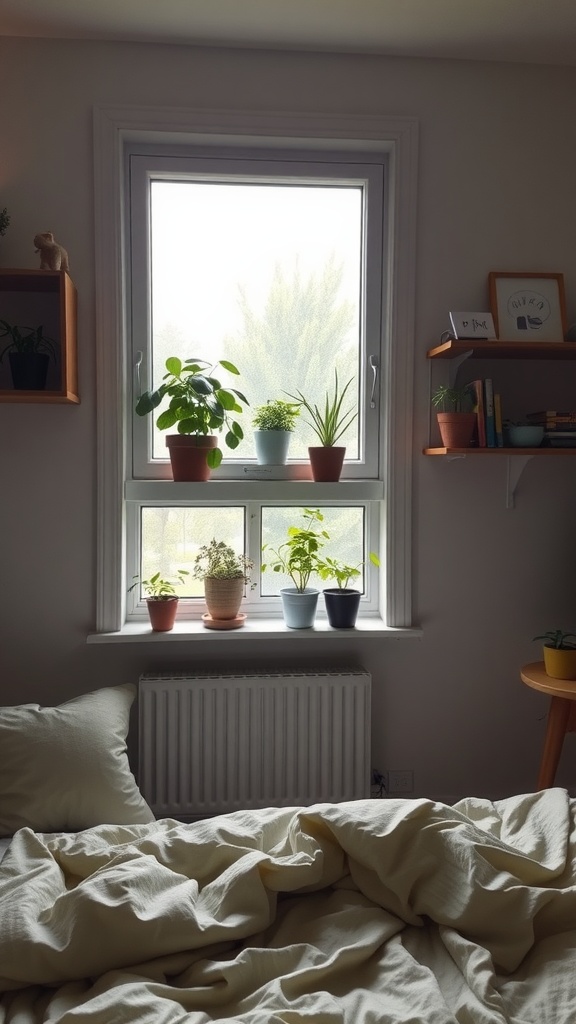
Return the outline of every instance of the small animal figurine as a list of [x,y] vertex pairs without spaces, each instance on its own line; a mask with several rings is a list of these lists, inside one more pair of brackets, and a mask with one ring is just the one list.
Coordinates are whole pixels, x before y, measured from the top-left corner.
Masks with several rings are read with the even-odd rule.
[[40,269],[69,271],[69,263],[67,251],[59,244],[54,239],[53,233],[49,232],[36,234],[34,238],[35,252],[40,253]]

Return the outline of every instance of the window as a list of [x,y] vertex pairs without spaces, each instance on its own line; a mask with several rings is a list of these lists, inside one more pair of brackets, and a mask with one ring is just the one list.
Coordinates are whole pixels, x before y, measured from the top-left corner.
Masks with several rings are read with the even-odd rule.
[[[409,486],[411,337],[406,337],[406,299],[411,292],[398,232],[398,214],[409,209],[396,184],[402,166],[408,169],[414,126],[410,121],[394,129],[395,143],[374,137],[374,131],[336,131],[337,146],[317,141],[311,120],[308,137],[271,138],[262,121],[254,132],[211,137],[189,131],[180,144],[158,145],[158,136],[126,126],[126,112],[102,111],[97,120],[96,176],[100,213],[97,242],[99,338],[113,323],[124,344],[114,357],[99,347],[99,471],[100,536],[98,629],[103,632],[146,617],[142,594],[135,588],[127,597],[127,582],[160,566],[166,574],[187,566],[198,548],[214,535],[245,551],[258,564],[247,599],[250,616],[281,616],[278,574],[258,572],[262,544],[278,545],[306,506],[320,508],[330,535],[330,554],[362,566],[362,615],[381,615],[388,626],[409,626]],[[224,460],[209,484],[173,484],[163,435],[154,427],[155,416],[137,417],[134,411],[137,394],[160,382],[167,356],[232,360],[241,372],[235,383],[251,404],[242,417],[245,438],[235,451],[224,450]],[[340,381],[351,380],[350,397],[356,416],[343,441],[347,449],[341,484],[311,484],[306,447],[314,438],[301,429],[276,480],[260,479],[252,438],[251,411],[266,400],[301,391],[314,402],[321,401],[336,371]],[[179,611],[184,619],[198,619],[204,610],[198,584],[186,584]],[[125,257],[117,276],[105,260],[116,244]],[[380,554],[380,572],[368,560],[372,549]],[[411,215],[406,224],[408,241],[413,227]]]

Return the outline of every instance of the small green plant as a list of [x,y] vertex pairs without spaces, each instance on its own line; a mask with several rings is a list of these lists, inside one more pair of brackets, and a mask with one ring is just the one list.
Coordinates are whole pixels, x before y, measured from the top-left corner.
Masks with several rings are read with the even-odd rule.
[[544,641],[544,646],[560,650],[569,650],[576,649],[576,643],[570,642],[569,638],[574,638],[576,641],[576,634],[558,629],[546,632],[545,634],[534,637],[532,641],[540,640]]
[[[261,551],[270,550],[270,568],[275,572],[288,575],[294,584],[297,591],[304,592],[312,574],[318,572],[322,563],[320,552],[325,543],[330,539],[327,530],[318,527],[325,519],[319,509],[303,508],[303,525],[288,527],[288,539],[277,548],[270,548],[264,544]],[[266,572],[267,564],[262,564],[262,572]]]
[[296,420],[300,413],[300,405],[286,402],[280,399],[269,400],[263,405],[256,408],[253,420],[253,426],[257,429],[261,430],[294,431]]
[[139,575],[133,577],[135,582],[129,587],[128,592],[136,588],[140,584],[150,600],[168,600],[177,596],[175,587],[179,584],[183,584],[185,581],[184,577],[189,576],[189,571],[182,569],[178,569],[173,580],[162,577],[159,571],[148,579],[141,581]]
[[442,384],[436,389],[431,398],[432,404],[442,412],[460,412],[465,411],[465,407],[471,393],[469,385],[459,388]]
[[254,563],[244,553],[240,554],[236,553],[233,548],[222,541],[217,541],[214,537],[208,544],[201,547],[195,557],[192,572],[193,578],[202,580],[209,579],[218,579],[222,580],[243,579],[247,585],[250,581],[250,573]]
[[307,422],[317,436],[322,447],[333,447],[357,416],[357,412],[351,408],[343,411],[342,406],[348,390],[354,378],[350,378],[342,390],[340,391],[337,371],[335,369],[335,384],[333,396],[326,392],[323,408],[310,402],[299,390],[295,395],[287,393],[290,398],[305,408],[309,418]]
[[54,340],[45,336],[41,325],[36,328],[12,325],[0,318],[0,339],[8,337],[9,341],[0,352],[0,363],[7,352],[12,352],[24,354],[33,354],[44,353],[55,359],[56,352]]
[[[224,437],[225,444],[231,449],[237,448],[244,435],[241,425],[232,415],[244,412],[239,402],[249,405],[248,400],[240,391],[223,387],[219,379],[212,375],[218,366],[235,375],[239,375],[239,371],[234,364],[226,360],[221,360],[213,364],[197,357],[183,361],[173,356],[167,359],[165,365],[168,372],[163,376],[163,381],[157,389],[144,392],[139,398],[135,407],[137,415],[144,416],[153,412],[166,397],[169,401],[168,408],[159,414],[156,423],[159,430],[166,430],[176,425],[179,434],[208,435],[226,430]],[[208,451],[206,458],[208,466],[212,469],[218,468],[222,460],[222,450],[217,447]]]
[[0,236],[4,236],[8,227],[10,223],[10,217],[8,214],[7,209],[5,206],[0,212]]
[[[345,589],[349,588],[351,582],[356,581],[361,574],[361,568],[365,563],[364,561],[352,566],[340,560],[326,556],[320,563],[317,571],[323,581],[332,580],[336,582],[339,589]],[[380,561],[376,553],[372,552],[369,555],[369,561],[376,567],[380,567]]]

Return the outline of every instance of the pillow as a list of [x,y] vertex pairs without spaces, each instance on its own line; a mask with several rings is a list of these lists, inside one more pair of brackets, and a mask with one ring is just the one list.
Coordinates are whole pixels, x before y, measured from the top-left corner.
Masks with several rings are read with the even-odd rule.
[[129,766],[126,746],[130,709],[136,694],[136,687],[130,684],[100,689],[75,698],[56,707],[44,707],[34,704],[0,708],[0,835],[7,836],[26,826],[38,832],[78,831],[100,824],[136,824],[154,821],[154,816],[141,794]]

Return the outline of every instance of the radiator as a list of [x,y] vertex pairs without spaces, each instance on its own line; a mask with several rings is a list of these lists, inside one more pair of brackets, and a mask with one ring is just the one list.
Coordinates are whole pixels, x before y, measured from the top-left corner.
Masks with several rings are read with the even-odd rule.
[[139,786],[156,817],[172,817],[186,821],[241,809],[274,806],[297,806],[362,798],[370,796],[370,714],[371,676],[362,670],[343,672],[263,672],[229,675],[141,675],[139,691]]

